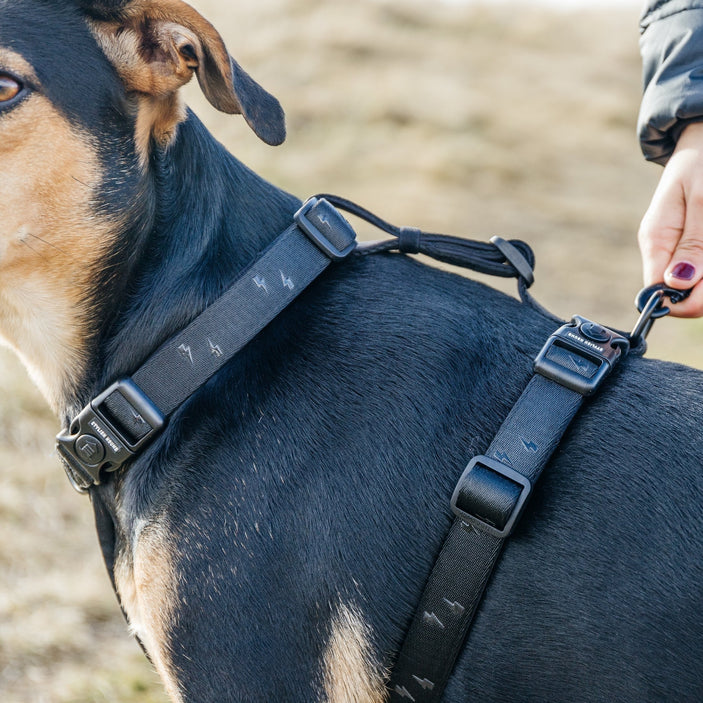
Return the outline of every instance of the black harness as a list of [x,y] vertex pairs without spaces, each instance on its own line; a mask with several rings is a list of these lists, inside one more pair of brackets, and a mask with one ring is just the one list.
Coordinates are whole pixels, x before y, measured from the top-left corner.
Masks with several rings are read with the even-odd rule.
[[[136,456],[162,431],[172,413],[250,341],[331,265],[349,257],[394,251],[426,254],[438,260],[492,275],[517,278],[520,297],[535,306],[527,291],[533,280],[534,257],[528,245],[517,240],[509,242],[495,237],[488,243],[432,234],[409,228],[397,228],[347,200],[328,195],[309,199],[294,216],[294,222],[237,279],[226,293],[156,351],[131,377],[119,380],[94,399],[57,438],[57,447],[72,486],[84,494]],[[654,286],[641,291],[637,304],[642,314],[632,334],[624,335],[577,316],[551,336],[535,361],[535,373],[483,456],[473,457],[460,479],[450,502],[455,519],[430,576],[398,658],[391,679],[391,701],[439,702],[504,543],[517,523],[538,478],[586,396],[593,395],[620,360],[634,348],[644,350],[644,339],[654,319],[668,313],[663,298],[679,303],[689,292]],[[345,209],[395,237],[391,240],[369,245],[357,245],[354,230],[336,208]],[[98,528],[108,523],[101,501],[95,501]],[[110,570],[109,548],[102,544]]]

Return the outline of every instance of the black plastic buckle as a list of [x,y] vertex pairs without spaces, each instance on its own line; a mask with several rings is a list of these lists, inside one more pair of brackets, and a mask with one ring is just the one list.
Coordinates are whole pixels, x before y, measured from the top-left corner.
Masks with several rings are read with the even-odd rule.
[[[164,427],[165,419],[161,412],[131,379],[124,379],[114,384],[92,401],[71,423],[70,427],[57,435],[57,450],[66,463],[69,479],[76,489],[82,492],[91,485],[99,485],[101,472],[114,472],[138,453]],[[105,402],[117,392],[127,404],[135,425],[141,428],[138,439],[131,439],[126,436],[126,431],[106,407]]]
[[536,359],[534,367],[535,372],[585,396],[592,395],[612,370],[622,356],[628,352],[630,344],[627,337],[579,316],[574,316],[570,322],[559,329],[551,336]]
[[456,487],[451,500],[451,507],[456,516],[486,532],[501,539],[510,536],[523,511],[532,489],[532,484],[526,477],[496,459],[485,456],[477,456],[472,459],[463,473]]
[[[352,227],[336,208],[323,198],[312,197],[307,200],[294,216],[294,220],[298,226],[330,259],[337,261],[345,259],[356,247],[356,234]],[[338,246],[337,242],[342,242]]]

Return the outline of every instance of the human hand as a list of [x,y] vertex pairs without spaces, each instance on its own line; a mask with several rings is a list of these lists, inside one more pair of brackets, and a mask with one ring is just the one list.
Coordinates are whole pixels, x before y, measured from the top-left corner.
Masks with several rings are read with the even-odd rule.
[[688,299],[671,307],[671,315],[679,317],[703,317],[703,123],[693,123],[685,127],[679,138],[676,148],[666,166],[648,209],[640,226],[638,237],[643,263],[644,281],[646,286],[663,282],[671,288],[680,289],[694,288]]

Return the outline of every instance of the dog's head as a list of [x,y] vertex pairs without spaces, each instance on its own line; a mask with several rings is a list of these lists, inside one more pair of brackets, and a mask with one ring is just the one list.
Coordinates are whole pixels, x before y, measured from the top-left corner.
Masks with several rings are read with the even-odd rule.
[[108,251],[114,254],[116,234],[130,215],[129,207],[147,187],[150,158],[155,150],[168,149],[186,113],[178,90],[195,75],[209,101],[223,113],[242,114],[255,133],[268,144],[280,144],[285,138],[284,116],[278,101],[266,92],[231,58],[218,32],[193,8],[180,0],[16,0],[0,3],[0,336],[20,354],[49,401],[57,408],[67,379],[80,374],[95,326],[88,298]]

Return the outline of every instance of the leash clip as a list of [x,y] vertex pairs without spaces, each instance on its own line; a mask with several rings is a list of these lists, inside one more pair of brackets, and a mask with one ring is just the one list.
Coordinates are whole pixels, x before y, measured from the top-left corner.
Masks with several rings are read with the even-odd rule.
[[131,379],[124,379],[114,384],[88,404],[71,423],[70,427],[57,435],[57,450],[64,463],[69,480],[77,492],[84,493],[92,486],[101,485],[100,475],[102,471],[115,472],[128,460],[134,457],[164,427],[165,419],[161,412]]
[[635,302],[637,309],[641,314],[630,336],[631,345],[636,346],[641,342],[645,340],[655,320],[670,314],[670,308],[664,305],[664,298],[668,298],[672,304],[676,304],[686,299],[693,289],[680,290],[667,287],[663,282],[643,288],[636,297]]
[[535,361],[535,372],[543,376],[585,396],[593,395],[624,354],[629,351],[630,341],[622,335],[580,316],[575,315],[570,322],[558,329],[549,339]]

